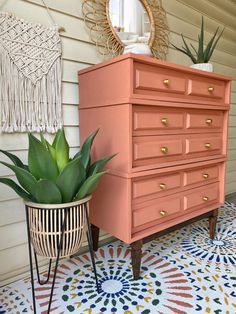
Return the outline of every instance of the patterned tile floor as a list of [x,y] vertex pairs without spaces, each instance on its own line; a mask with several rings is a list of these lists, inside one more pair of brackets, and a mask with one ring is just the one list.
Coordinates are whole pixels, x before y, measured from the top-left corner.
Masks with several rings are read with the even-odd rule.
[[[228,203],[220,209],[216,237],[213,241],[209,239],[207,220],[203,220],[178,230],[146,244],[143,249],[141,280],[133,281],[130,263],[130,252],[128,246],[120,242],[116,242],[100,248],[96,255],[96,260],[102,293],[97,294],[95,287],[89,256],[86,254],[61,263],[56,282],[54,297],[51,313],[58,314],[67,313],[108,314],[156,314],[192,314],[197,313],[236,314],[236,205]],[[7,313],[15,314],[32,313],[30,281],[19,281],[0,290],[0,314]],[[36,287],[38,313],[46,314],[47,303],[50,285]]]

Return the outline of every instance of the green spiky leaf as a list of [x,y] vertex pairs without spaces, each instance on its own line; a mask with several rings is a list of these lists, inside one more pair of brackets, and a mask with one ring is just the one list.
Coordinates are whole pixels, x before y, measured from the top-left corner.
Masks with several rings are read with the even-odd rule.
[[106,157],[104,157],[104,158],[97,161],[93,163],[89,169],[88,173],[88,177],[89,176],[93,175],[101,171],[104,167],[113,157],[117,155],[118,154],[113,154],[113,155]]
[[35,200],[33,196],[29,194],[25,191],[17,184],[12,180],[8,178],[0,178],[0,182],[8,186],[14,190],[18,195],[26,201],[30,201],[34,202]]
[[33,175],[29,172],[24,169],[14,165],[9,164],[5,162],[0,162],[4,165],[12,170],[15,174],[20,185],[30,194],[34,196],[35,196],[35,192],[37,181]]
[[30,133],[29,134],[29,143],[28,162],[30,171],[36,179],[47,179],[52,181],[55,182],[58,175],[58,170],[56,162],[53,159],[50,153],[44,145],[34,136]]
[[90,160],[90,151],[94,140],[99,130],[98,128],[97,130],[90,135],[85,141],[83,144],[81,149],[78,155],[81,156],[81,160],[86,170],[88,168]]
[[220,33],[218,37],[213,44],[208,55],[208,60],[206,61],[207,63],[210,59],[213,53],[218,42],[224,31],[224,28],[221,33]]
[[87,178],[86,180],[80,188],[74,199],[75,201],[83,198],[86,196],[91,194],[96,188],[101,178],[106,172],[101,172]]
[[200,63],[204,63],[204,20],[202,16],[201,27],[200,35],[198,37],[198,44],[199,42],[197,57],[197,62]]
[[65,166],[66,166],[69,161],[69,146],[65,136],[64,129],[62,129],[57,132],[57,140],[55,144],[56,158],[57,163],[59,171],[61,172]]
[[81,158],[82,157],[77,157],[77,158],[68,163],[63,170],[59,176],[56,182],[56,183],[60,190],[62,195],[62,198],[63,202],[68,202],[72,201],[76,193],[84,180],[85,180],[86,176],[86,172],[82,163]]
[[7,156],[15,165],[21,168],[23,168],[28,171],[28,166],[23,164],[23,162],[15,155],[4,150],[1,150],[0,148],[0,152],[1,152]]
[[48,180],[44,179],[40,179],[37,183],[36,188],[36,192],[35,196],[38,203],[49,204],[58,204],[62,202],[62,197],[59,189],[56,184]]

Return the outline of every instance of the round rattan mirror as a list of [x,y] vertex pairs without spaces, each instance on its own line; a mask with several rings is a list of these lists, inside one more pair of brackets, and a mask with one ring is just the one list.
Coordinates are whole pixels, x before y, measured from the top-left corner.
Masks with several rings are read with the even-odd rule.
[[[90,30],[91,39],[96,45],[101,54],[115,56],[122,54],[130,42],[146,43],[149,47],[154,57],[161,59],[165,59],[168,47],[168,33],[169,33],[166,19],[166,15],[161,3],[161,0],[83,0],[82,12],[83,12],[85,22]],[[138,17],[130,16],[131,20],[135,20],[136,24],[138,19],[142,24],[142,27],[137,27],[142,29],[142,34],[133,28],[128,29],[127,25],[131,23],[126,17],[128,15],[134,15],[137,10],[139,10]]]

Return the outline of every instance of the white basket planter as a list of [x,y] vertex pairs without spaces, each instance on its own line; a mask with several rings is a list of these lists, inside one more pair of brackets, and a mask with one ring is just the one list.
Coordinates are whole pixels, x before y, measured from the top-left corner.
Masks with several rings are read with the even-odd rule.
[[[29,202],[25,202],[28,214],[30,238],[32,244],[35,252],[38,255],[52,259],[56,259],[58,256],[58,250],[60,250],[59,257],[66,257],[75,254],[81,246],[86,226],[86,206],[88,210],[90,196],[75,202],[60,204],[40,204]],[[61,247],[59,248],[60,243],[61,243]]]
[[211,72],[213,72],[213,65],[210,63],[196,63],[198,64],[194,64],[190,66],[192,68],[201,70]]

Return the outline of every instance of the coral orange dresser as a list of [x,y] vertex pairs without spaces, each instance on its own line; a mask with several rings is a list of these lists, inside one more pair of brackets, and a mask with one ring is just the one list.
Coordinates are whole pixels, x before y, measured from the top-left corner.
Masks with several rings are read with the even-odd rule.
[[88,68],[79,72],[80,114],[80,137],[82,141],[98,127],[100,130],[95,141],[92,153],[95,159],[109,154],[118,153],[109,163],[109,173],[104,176],[91,202],[90,217],[93,228],[94,247],[96,248],[99,227],[119,239],[131,245],[131,251],[134,279],[139,277],[142,241],[149,236],[195,218],[209,217],[210,238],[214,237],[217,214],[217,208],[224,203],[225,167],[227,148],[227,130],[231,80],[227,77],[192,69],[141,55],[127,54]]

